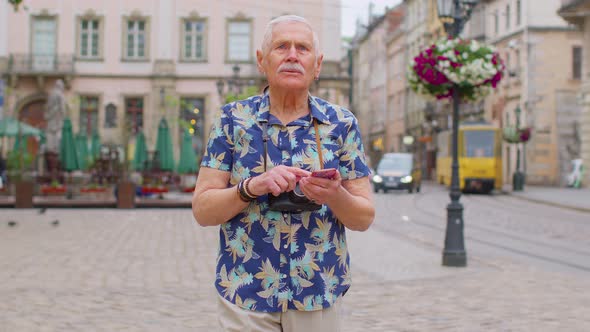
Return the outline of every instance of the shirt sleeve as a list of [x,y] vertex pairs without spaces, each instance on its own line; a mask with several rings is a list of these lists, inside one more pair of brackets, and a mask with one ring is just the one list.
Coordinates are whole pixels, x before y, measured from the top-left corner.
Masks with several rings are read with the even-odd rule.
[[230,172],[233,161],[233,152],[234,146],[232,134],[233,132],[233,127],[230,114],[225,110],[222,109],[215,117],[211,129],[206,149],[201,162],[201,167],[206,167]]
[[370,170],[366,162],[366,158],[357,119],[351,114],[350,121],[345,124],[343,131],[342,144],[339,155],[340,157],[339,164],[341,177],[345,180],[351,180],[368,176],[370,175]]

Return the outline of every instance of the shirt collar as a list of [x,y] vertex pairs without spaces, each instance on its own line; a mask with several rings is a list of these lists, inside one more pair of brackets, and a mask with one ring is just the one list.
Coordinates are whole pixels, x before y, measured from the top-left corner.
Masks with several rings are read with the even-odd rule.
[[[325,103],[320,103],[317,97],[315,97],[308,93],[308,101],[311,112],[312,119],[316,119],[323,124],[330,125],[330,122],[326,113]],[[261,97],[260,104],[257,111],[256,118],[258,122],[268,122],[270,114],[270,99],[268,89],[266,89]]]

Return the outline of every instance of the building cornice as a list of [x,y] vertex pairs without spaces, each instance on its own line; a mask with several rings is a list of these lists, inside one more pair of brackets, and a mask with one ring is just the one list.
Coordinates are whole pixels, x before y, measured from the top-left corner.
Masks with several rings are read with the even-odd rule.
[[531,26],[527,27],[523,27],[518,29],[511,33],[495,38],[490,38],[490,44],[496,44],[511,39],[518,35],[523,34],[526,29],[530,32],[559,32],[578,31],[573,27],[567,27],[545,26]]

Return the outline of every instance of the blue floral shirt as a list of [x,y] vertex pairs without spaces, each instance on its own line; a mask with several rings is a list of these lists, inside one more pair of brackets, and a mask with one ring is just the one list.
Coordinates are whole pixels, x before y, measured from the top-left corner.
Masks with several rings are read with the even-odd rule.
[[[220,244],[216,272],[216,287],[220,295],[242,308],[264,312],[283,312],[291,309],[303,311],[320,310],[331,305],[349,289],[351,280],[344,225],[336,219],[331,210],[324,204],[320,210],[311,212],[287,213],[268,210],[268,195],[264,195],[251,202],[247,208],[220,227]],[[280,164],[302,168],[309,171],[320,169],[312,117],[318,121],[324,164],[324,168],[337,168],[344,181],[369,176],[357,121],[352,112],[312,96],[308,97],[311,113],[284,126],[275,116],[270,114],[268,93],[225,105],[219,115],[215,118],[201,166],[231,172],[229,187],[235,185],[241,180],[262,174],[264,170],[262,127],[261,122],[268,121],[267,129],[269,134],[267,169]]]

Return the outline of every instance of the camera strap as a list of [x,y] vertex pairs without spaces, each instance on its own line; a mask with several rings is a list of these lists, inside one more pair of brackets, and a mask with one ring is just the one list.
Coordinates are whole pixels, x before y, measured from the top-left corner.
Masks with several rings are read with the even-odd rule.
[[[264,154],[263,163],[264,161],[264,172],[268,171],[267,170],[267,151],[268,153],[267,143],[269,139],[268,132],[268,121],[266,120],[261,121],[262,129],[262,134]],[[312,117],[313,125],[314,125],[315,137],[317,148],[319,158],[320,168],[321,170],[324,167],[323,162],[323,158],[320,139],[319,131],[317,121],[316,119]]]

